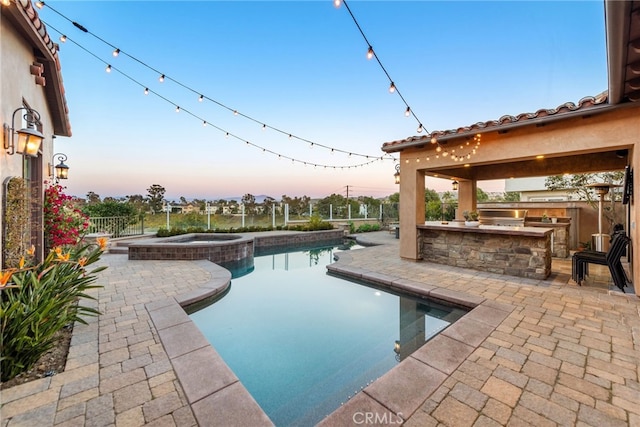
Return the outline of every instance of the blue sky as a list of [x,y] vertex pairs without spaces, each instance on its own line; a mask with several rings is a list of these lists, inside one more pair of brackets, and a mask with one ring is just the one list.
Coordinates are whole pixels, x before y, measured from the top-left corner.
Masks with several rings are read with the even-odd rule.
[[[345,7],[335,8],[332,1],[103,1],[50,1],[46,4],[128,54],[113,58],[111,47],[77,28],[46,6],[39,13],[54,40],[64,33],[70,39],[59,48],[73,137],[56,139],[56,151],[67,153],[71,179],[65,182],[69,193],[83,197],[89,190],[104,196],[143,195],[152,183],[166,187],[168,199],[233,197],[248,193],[275,197],[305,195],[318,198],[350,188],[350,195],[386,196],[398,190],[393,181],[394,163],[388,159],[360,167],[324,169],[282,159],[249,145],[245,141],[298,160],[323,165],[352,166],[368,161],[289,138],[288,133],[327,146],[380,158],[382,143],[416,135],[417,121],[404,116],[405,107],[398,95],[388,93],[389,81],[377,63],[366,59],[367,46]],[[599,93],[607,89],[603,3],[598,1],[543,2],[353,1],[348,4],[390,76],[427,130],[442,130],[559,105]],[[180,84],[257,120],[259,124],[234,114],[210,101],[198,102],[198,96]],[[185,109],[240,138],[235,139],[185,113]],[[427,187],[449,191],[450,182],[428,179]],[[503,181],[478,184],[486,191],[504,191]],[[158,83],[158,75],[151,67],[179,82]],[[164,98],[143,94],[144,85]],[[284,135],[261,126],[260,122],[285,131]],[[104,64],[111,64],[114,70],[106,74]]]

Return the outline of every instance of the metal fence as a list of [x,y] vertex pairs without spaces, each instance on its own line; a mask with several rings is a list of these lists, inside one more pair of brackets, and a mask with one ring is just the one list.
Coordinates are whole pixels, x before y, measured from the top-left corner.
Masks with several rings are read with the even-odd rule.
[[144,234],[144,218],[120,217],[90,217],[89,222],[90,224],[87,233],[108,233],[113,238],[138,235]]

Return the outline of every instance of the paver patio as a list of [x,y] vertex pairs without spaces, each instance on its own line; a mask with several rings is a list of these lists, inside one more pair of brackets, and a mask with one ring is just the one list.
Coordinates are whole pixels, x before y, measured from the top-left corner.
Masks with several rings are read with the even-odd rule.
[[[565,265],[544,281],[503,276],[420,262],[403,261],[398,256],[397,241],[385,232],[368,234],[365,238],[385,245],[351,252],[337,263],[346,270],[357,270],[373,277],[391,277],[427,288],[438,288],[442,292],[461,292],[492,305],[510,308],[505,315],[476,345],[453,333],[443,338],[442,348],[463,349],[474,347],[469,355],[455,362],[432,363],[415,355],[403,370],[416,368],[442,379],[432,390],[419,389],[420,399],[416,412],[402,414],[406,426],[577,425],[606,426],[640,426],[640,300],[635,296],[624,295],[599,286],[577,286],[569,282],[570,274]],[[164,346],[158,330],[166,330],[151,313],[171,300],[202,291],[218,273],[201,262],[177,261],[128,261],[126,255],[106,254],[100,262],[110,267],[100,275],[96,306],[103,314],[84,325],[75,325],[66,372],[1,391],[1,426],[137,426],[246,425],[246,419],[211,415],[204,406],[216,396],[193,402],[193,384],[181,384],[184,375]],[[354,406],[365,401],[372,412],[398,412],[378,404],[376,399],[390,391],[379,381],[352,398]],[[245,399],[237,379],[231,378],[225,386],[229,391],[226,397],[237,395]],[[331,419],[363,424],[364,420],[347,413],[345,417],[327,419],[325,424],[332,424]],[[386,420],[397,425],[400,418],[387,416]],[[254,416],[256,425],[267,424],[266,420]],[[416,392],[406,396],[407,401],[416,400]],[[225,407],[236,406],[228,399]],[[242,412],[243,407],[235,407],[235,413]]]

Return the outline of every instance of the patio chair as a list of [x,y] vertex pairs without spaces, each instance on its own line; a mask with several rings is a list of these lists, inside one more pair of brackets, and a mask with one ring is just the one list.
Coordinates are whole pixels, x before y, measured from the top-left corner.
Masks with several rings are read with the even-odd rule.
[[580,285],[588,273],[588,264],[608,265],[613,280],[616,286],[624,292],[624,287],[630,283],[622,266],[620,259],[624,254],[627,246],[631,240],[622,232],[616,232],[612,238],[610,247],[607,252],[589,251],[578,252],[573,255],[572,262],[572,279]]

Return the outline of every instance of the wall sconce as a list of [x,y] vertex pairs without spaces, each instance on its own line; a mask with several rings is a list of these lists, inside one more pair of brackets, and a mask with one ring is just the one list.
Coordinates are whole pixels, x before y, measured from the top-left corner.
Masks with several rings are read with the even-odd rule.
[[452,183],[453,190],[456,191],[458,190],[459,186],[459,182],[455,180]]
[[[35,129],[35,125],[40,123],[40,115],[36,110],[26,107],[22,107],[15,110],[12,115],[11,128],[6,124],[3,125],[4,135],[4,148],[8,154],[12,155],[16,153],[30,156],[37,157],[44,135]],[[23,117],[27,123],[27,127],[19,130],[15,130],[15,118],[17,111],[25,110]],[[16,133],[17,135],[17,143],[16,140]]]
[[395,184],[400,184],[400,164],[396,164],[395,168],[396,170],[395,174],[394,175]]
[[[68,173],[69,167],[63,162],[67,160],[67,156],[63,153],[57,153],[52,156],[52,160],[49,166],[49,174],[52,180],[55,179],[56,183],[57,182],[62,179],[68,179]],[[57,159],[60,163],[54,166],[54,158],[58,155]],[[55,171],[55,176],[53,175]]]

